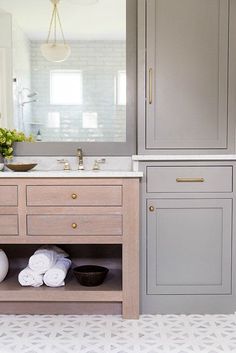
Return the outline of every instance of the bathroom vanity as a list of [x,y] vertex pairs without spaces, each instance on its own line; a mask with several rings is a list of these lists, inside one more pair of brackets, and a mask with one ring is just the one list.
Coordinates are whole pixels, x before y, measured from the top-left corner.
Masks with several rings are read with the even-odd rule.
[[[25,56],[25,36],[12,28],[11,13],[15,14],[15,8],[6,8],[0,17],[0,26],[5,29],[0,39],[0,81],[5,82],[5,97],[0,97],[3,127],[18,128],[36,135],[40,132],[41,143],[19,143],[14,146],[18,161],[29,162],[41,157],[40,167],[46,165],[46,169],[54,170],[60,168],[57,159],[65,158],[64,168],[76,170],[67,172],[35,172],[24,174],[0,173],[0,242],[13,261],[13,274],[0,285],[0,312],[51,312],[120,313],[122,308],[124,317],[138,317],[138,261],[138,224],[140,218],[142,225],[140,234],[141,244],[140,258],[141,268],[141,312],[145,314],[172,313],[233,313],[236,309],[235,223],[236,125],[236,0],[126,0],[120,8],[119,1],[113,0],[96,14],[100,4],[73,11],[68,3],[69,23],[75,20],[74,29],[79,31],[77,40],[71,43],[72,59],[59,64],[45,61],[40,53],[40,42],[31,37],[24,68],[20,66]],[[111,269],[108,281],[95,290],[84,290],[70,277],[65,288],[57,289],[42,288],[38,289],[22,288],[17,284],[16,273],[25,263],[25,259],[41,244],[59,244],[70,253],[75,264],[90,262],[107,265]],[[80,35],[79,18],[94,24],[98,21],[98,29],[111,24],[102,37],[95,29],[91,42],[91,26],[84,25],[87,41]],[[121,157],[129,159],[129,167],[124,169],[136,172],[119,172]],[[141,213],[138,206],[139,179],[142,175],[141,184]],[[15,93],[12,98],[12,69],[16,76]],[[92,159],[83,172],[83,157]],[[62,89],[59,99],[55,99],[55,86]],[[101,14],[111,14],[111,21],[103,21]],[[111,34],[115,28],[118,35],[107,40],[107,33]],[[65,77],[72,74],[70,82],[78,83],[66,85]],[[97,173],[87,171],[95,168],[105,169]],[[79,95],[76,101],[71,100],[75,90]],[[59,80],[60,84],[52,85],[55,77]],[[15,120],[12,113],[12,102],[15,108]],[[107,172],[112,165],[116,171]],[[131,165],[131,155],[133,159],[134,170]],[[102,164],[104,157],[109,163]],[[28,66],[28,77],[24,77]]]
[[[0,244],[10,255],[10,272],[7,278],[0,286],[0,313],[6,313],[110,313],[123,313],[123,318],[137,318],[139,314],[139,178],[143,176],[141,172],[77,172],[34,172],[25,173],[0,173]],[[89,288],[83,287],[78,284],[75,278],[69,276],[65,288],[29,288],[21,287],[17,280],[17,276],[26,260],[25,254],[29,255],[33,251],[34,245],[55,244],[65,245],[68,253],[72,256],[72,260],[75,264],[88,263],[105,263],[110,270],[107,280],[100,287]]]

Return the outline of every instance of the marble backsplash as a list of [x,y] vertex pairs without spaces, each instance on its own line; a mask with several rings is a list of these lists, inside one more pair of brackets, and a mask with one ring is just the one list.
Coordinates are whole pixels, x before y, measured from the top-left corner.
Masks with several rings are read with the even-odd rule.
[[[37,170],[40,171],[58,171],[63,170],[64,165],[58,161],[63,160],[68,161],[72,170],[78,170],[78,157],[53,156],[55,157],[37,156],[31,156],[22,157],[14,157],[13,162],[26,163],[38,163]],[[84,157],[84,166],[85,170],[93,170],[94,161],[97,160],[105,159],[105,163],[100,164],[100,169],[102,170],[111,171],[115,170],[124,171],[133,171],[132,161],[132,157],[105,157],[107,156],[101,157],[94,157]]]

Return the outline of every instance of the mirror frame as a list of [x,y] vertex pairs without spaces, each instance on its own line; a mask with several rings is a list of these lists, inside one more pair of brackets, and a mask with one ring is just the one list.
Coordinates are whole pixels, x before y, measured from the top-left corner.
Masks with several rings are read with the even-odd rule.
[[110,155],[115,156],[127,156],[136,154],[137,146],[137,99],[136,95],[137,89],[137,13],[137,0],[126,0],[126,61],[127,83],[127,95],[126,118],[126,142],[123,143],[119,142],[53,142],[27,143],[16,143],[14,156],[75,156],[77,148],[82,148],[86,156],[106,156]]

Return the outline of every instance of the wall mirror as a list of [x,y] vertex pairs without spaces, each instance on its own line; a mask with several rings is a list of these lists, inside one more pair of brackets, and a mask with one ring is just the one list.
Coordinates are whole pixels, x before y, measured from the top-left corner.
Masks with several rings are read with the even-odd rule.
[[[29,147],[25,144],[17,149],[18,154],[32,155],[37,154],[59,155],[68,154],[72,155],[78,145],[84,147],[88,154],[113,154],[118,155],[131,154],[135,152],[135,120],[136,110],[135,106],[136,64],[136,0],[0,0],[0,18],[10,14],[11,21],[1,21],[1,27],[6,26],[11,22],[11,31],[5,31],[5,39],[0,34],[0,49],[4,49],[4,45],[7,41],[7,32],[12,36],[8,38],[12,53],[12,61],[8,55],[4,61],[11,62],[12,90],[8,97],[7,104],[12,106],[12,112],[8,113],[7,121],[2,119],[1,125],[22,130],[28,134],[33,134],[38,143]],[[58,52],[45,53],[48,49],[42,48],[48,42],[53,45],[56,43]],[[65,44],[69,52],[60,53]],[[0,52],[0,65],[3,60],[4,51]]]

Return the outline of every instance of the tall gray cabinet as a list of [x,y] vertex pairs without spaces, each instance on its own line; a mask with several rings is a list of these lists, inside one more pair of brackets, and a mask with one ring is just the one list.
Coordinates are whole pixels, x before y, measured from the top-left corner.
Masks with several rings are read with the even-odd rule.
[[236,0],[139,0],[139,116],[139,153],[143,154],[168,153],[180,154],[187,153],[225,153],[234,151],[235,121],[236,72],[235,68],[236,56]]
[[140,162],[139,167],[144,173],[142,185],[142,232],[141,236],[142,300],[141,312],[146,313],[233,313],[236,309],[236,303],[235,192],[236,156],[222,157],[235,153],[236,91],[236,0],[138,0],[138,149]]

